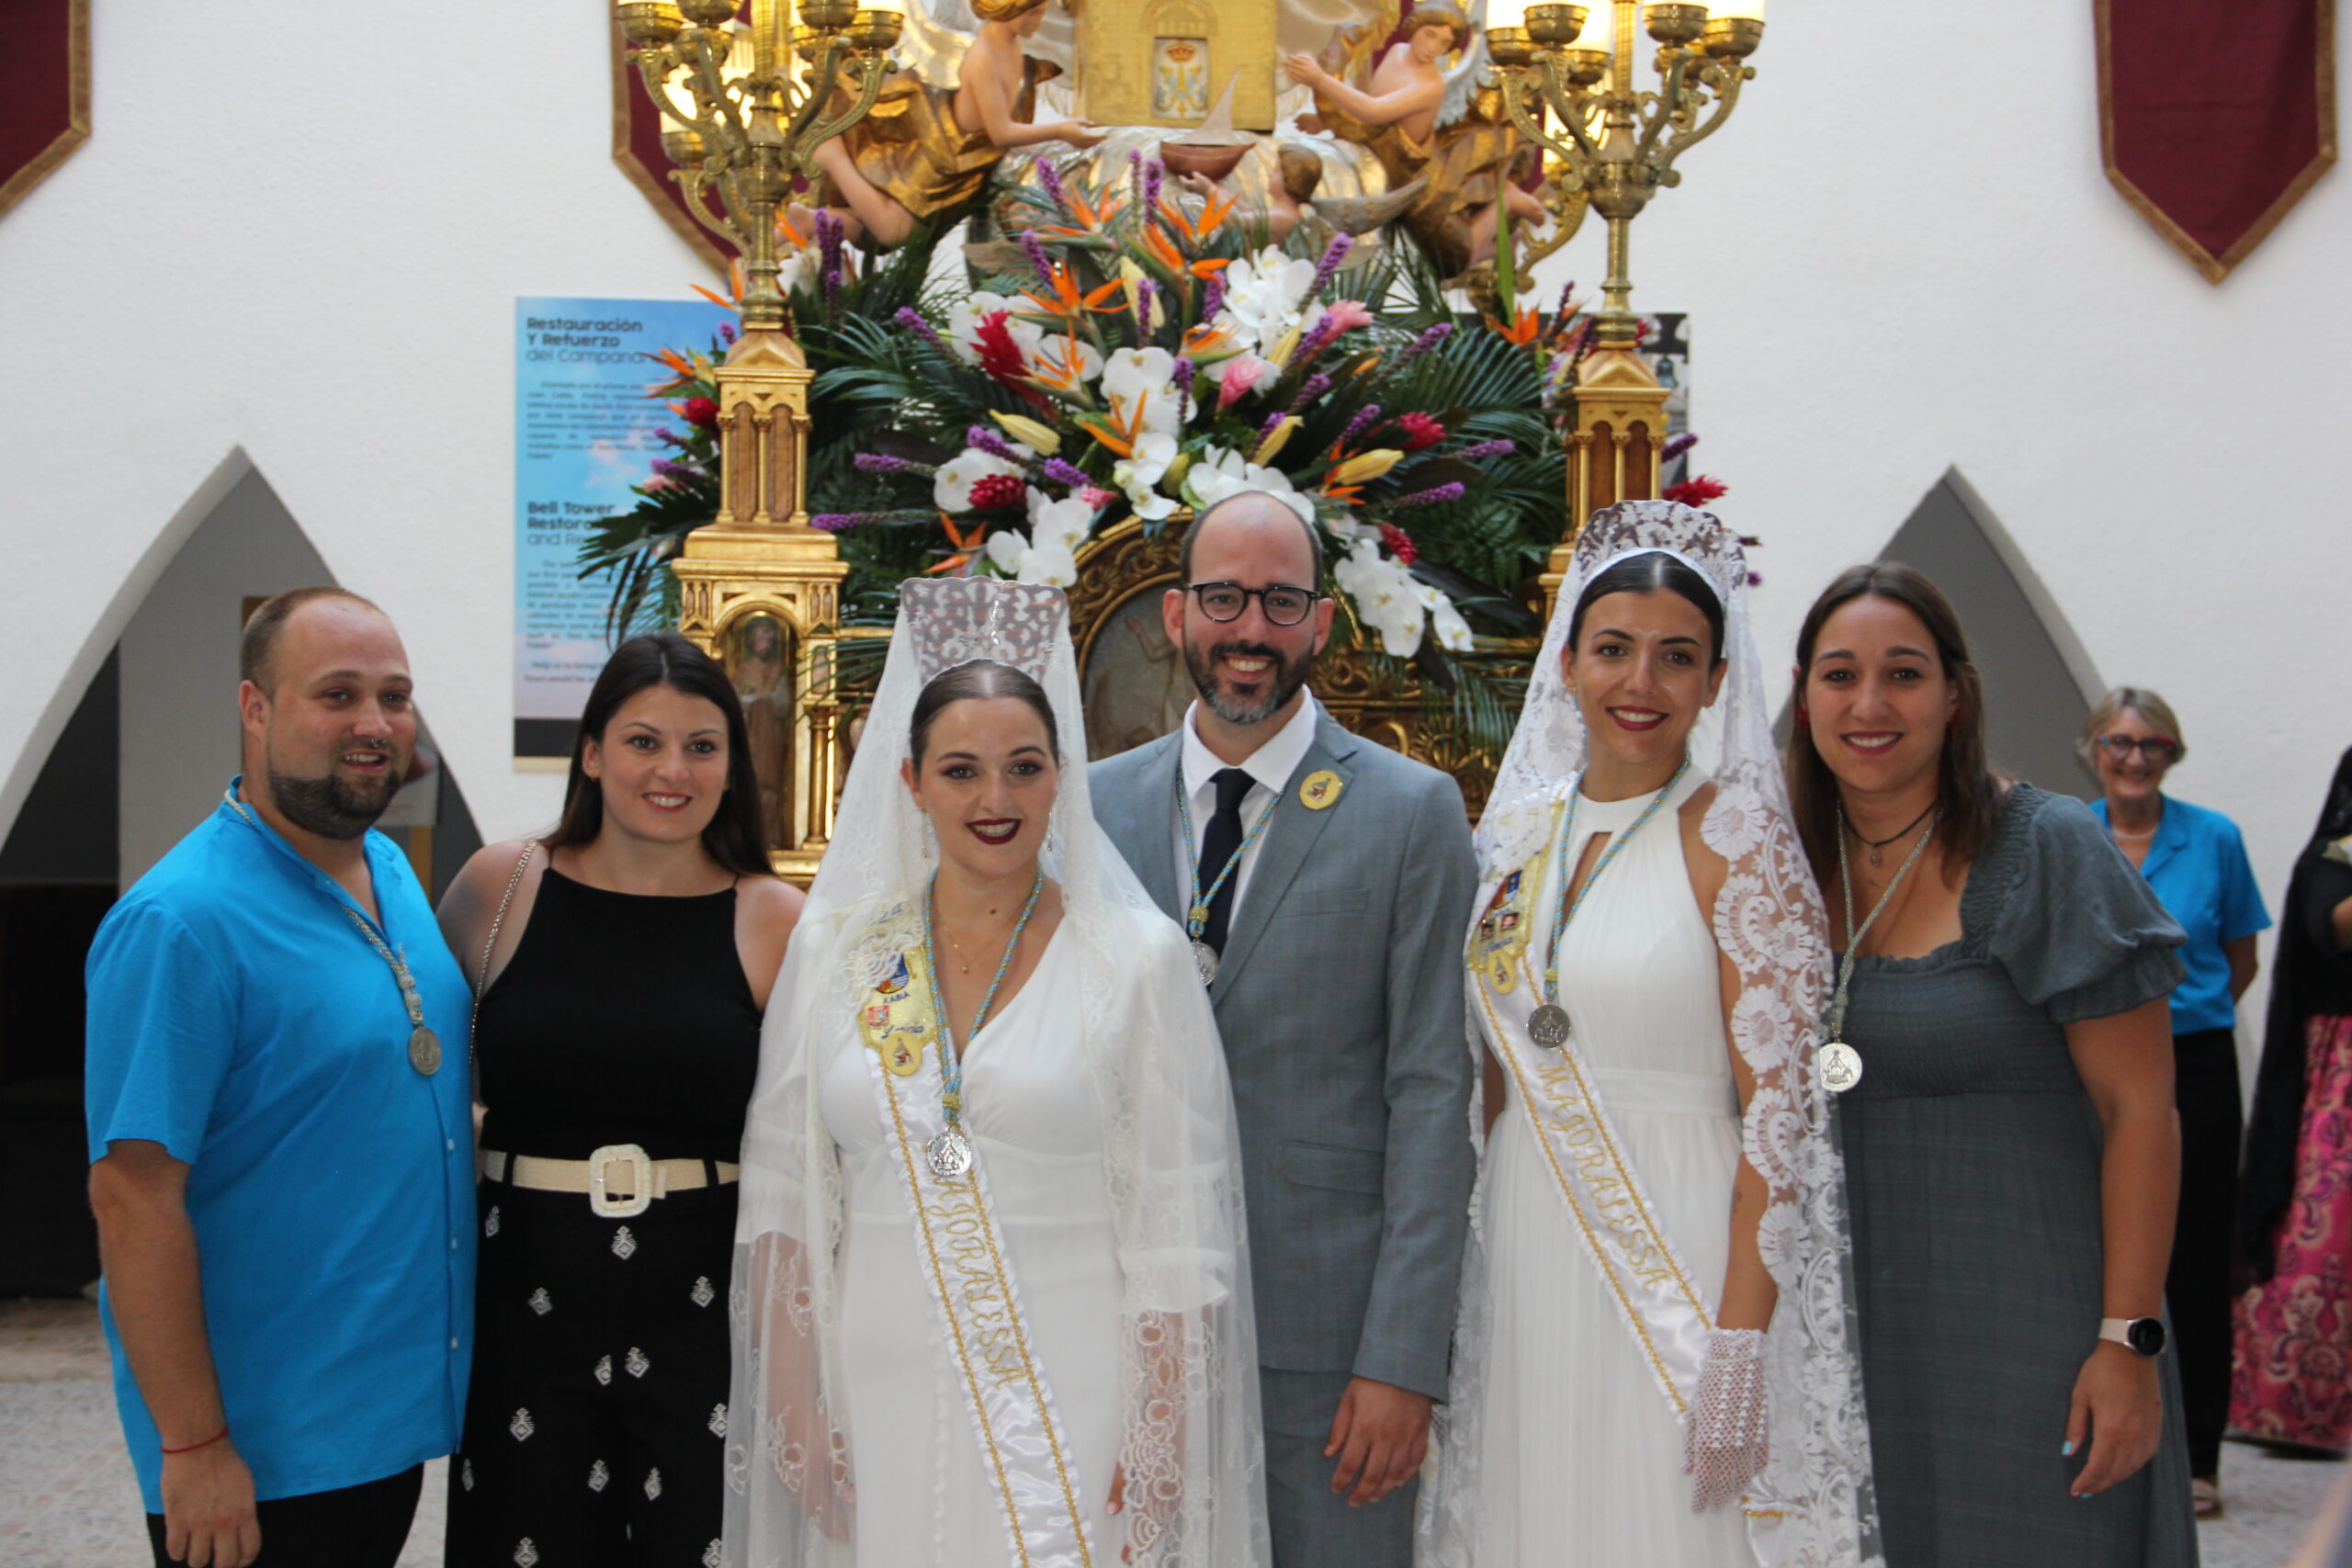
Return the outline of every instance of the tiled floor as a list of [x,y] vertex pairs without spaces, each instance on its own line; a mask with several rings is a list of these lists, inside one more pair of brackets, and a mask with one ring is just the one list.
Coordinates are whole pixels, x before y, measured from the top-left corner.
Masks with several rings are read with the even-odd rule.
[[[94,1306],[79,1302],[0,1302],[0,1563],[8,1568],[136,1568],[150,1562],[136,1486],[122,1450]],[[2224,1456],[2225,1518],[2199,1529],[2205,1568],[2278,1568],[2286,1562],[2341,1468],[2334,1462],[2283,1459],[2252,1448],[2232,1446]],[[438,1463],[429,1470],[422,1505],[401,1568],[439,1568],[445,1485]]]

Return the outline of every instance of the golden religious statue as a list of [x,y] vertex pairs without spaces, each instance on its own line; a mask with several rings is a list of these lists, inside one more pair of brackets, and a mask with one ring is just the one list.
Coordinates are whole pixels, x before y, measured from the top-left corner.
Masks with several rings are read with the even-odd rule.
[[1364,148],[1378,159],[1392,190],[1420,183],[1419,195],[1400,219],[1429,253],[1442,276],[1455,276],[1493,255],[1498,196],[1518,221],[1539,226],[1551,220],[1546,209],[1510,177],[1524,171],[1528,149],[1504,121],[1493,88],[1477,85],[1487,62],[1463,12],[1444,0],[1418,6],[1404,20],[1405,40],[1371,61],[1384,34],[1374,27],[1351,29],[1335,39],[1323,59],[1297,52],[1282,62],[1290,80],[1310,88],[1324,129]]
[[[825,174],[820,199],[847,223],[852,239],[864,234],[884,249],[902,243],[922,221],[952,221],[980,200],[990,175],[1007,151],[1053,141],[1087,149],[1102,140],[1102,130],[1083,119],[1035,122],[1036,85],[1059,73],[1057,66],[1027,55],[1023,47],[1044,22],[1047,0],[972,0],[981,24],[955,64],[952,83],[926,81],[923,72],[900,72],[891,79],[865,119],[819,148],[815,157]],[[948,32],[917,15],[925,0],[916,0],[909,12],[910,26]],[[842,88],[829,112],[846,107]]]

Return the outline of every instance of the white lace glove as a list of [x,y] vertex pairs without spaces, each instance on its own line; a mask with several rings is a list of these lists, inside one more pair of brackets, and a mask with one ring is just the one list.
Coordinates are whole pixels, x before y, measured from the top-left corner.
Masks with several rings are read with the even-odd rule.
[[1684,1474],[1692,1477],[1692,1510],[1702,1513],[1740,1496],[1747,1483],[1762,1472],[1769,1455],[1767,1398],[1762,1357],[1765,1335],[1760,1329],[1712,1329],[1695,1394],[1686,1417]]

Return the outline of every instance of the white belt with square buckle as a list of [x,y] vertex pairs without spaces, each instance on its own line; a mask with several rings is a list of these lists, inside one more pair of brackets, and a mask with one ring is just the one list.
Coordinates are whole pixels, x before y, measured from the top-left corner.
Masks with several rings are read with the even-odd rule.
[[[700,1189],[709,1185],[706,1161],[695,1158],[651,1159],[638,1144],[601,1145],[584,1161],[508,1155],[486,1149],[480,1151],[479,1168],[483,1179],[530,1190],[587,1193],[593,1212],[602,1217],[627,1218],[644,1213],[653,1201],[671,1192]],[[713,1162],[719,1184],[735,1182],[741,1167],[730,1162]]]

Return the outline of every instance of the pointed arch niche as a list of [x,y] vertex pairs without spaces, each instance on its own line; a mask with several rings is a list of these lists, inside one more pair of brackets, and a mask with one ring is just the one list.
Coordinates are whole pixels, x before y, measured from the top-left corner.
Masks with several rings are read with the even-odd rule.
[[[82,1096],[84,1012],[80,976],[95,930],[116,897],[209,813],[239,764],[240,735],[234,708],[239,637],[248,603],[293,587],[336,581],[266,479],[240,450],[198,489],[120,587],[45,718],[51,739],[19,763],[20,805],[0,844],[0,1182],[12,1193],[10,1247],[0,1250],[0,1296],[73,1294],[97,1275],[97,1258],[86,1199]],[[435,897],[480,841],[462,795],[444,765],[404,794],[403,808],[429,797],[431,827],[390,829]]]
[[2098,789],[2075,755],[2075,739],[2092,705],[2107,689],[2088,652],[2024,552],[1958,468],[1953,467],[1929,488],[1876,558],[1913,566],[1931,578],[1953,604],[1962,620],[1985,688],[1989,750],[1995,767],[2053,791],[2092,800]]

